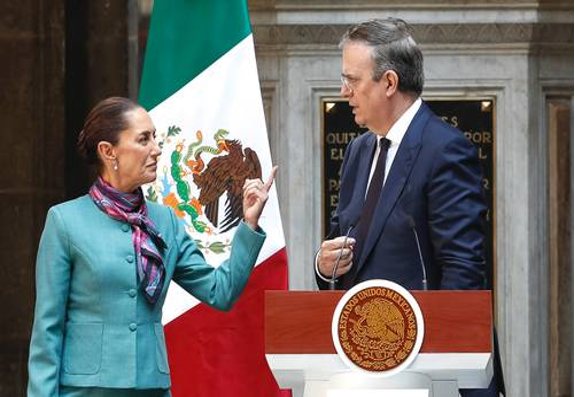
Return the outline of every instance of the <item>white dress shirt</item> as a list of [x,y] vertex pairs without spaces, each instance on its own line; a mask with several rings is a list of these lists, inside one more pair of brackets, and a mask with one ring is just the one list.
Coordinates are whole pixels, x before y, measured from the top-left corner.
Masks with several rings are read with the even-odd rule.
[[[418,98],[403,114],[393,125],[385,137],[391,142],[387,153],[383,185],[384,185],[402,140],[408,128],[420,107],[422,102],[421,98]],[[365,194],[367,194],[372,177],[375,170],[380,149],[380,141],[383,137],[377,135],[378,142],[374,156],[372,160],[372,164],[367,186]]]

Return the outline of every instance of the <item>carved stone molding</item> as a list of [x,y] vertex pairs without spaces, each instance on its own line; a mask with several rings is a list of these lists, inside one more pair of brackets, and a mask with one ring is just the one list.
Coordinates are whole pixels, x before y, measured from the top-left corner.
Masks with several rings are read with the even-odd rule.
[[[572,24],[563,23],[545,24],[523,23],[495,23],[487,24],[412,24],[415,39],[421,44],[481,44],[540,44],[567,45],[572,47],[574,29]],[[349,25],[330,25],[302,24],[300,25],[257,25],[253,26],[255,41],[258,46],[265,45],[275,46],[320,45],[336,45]]]

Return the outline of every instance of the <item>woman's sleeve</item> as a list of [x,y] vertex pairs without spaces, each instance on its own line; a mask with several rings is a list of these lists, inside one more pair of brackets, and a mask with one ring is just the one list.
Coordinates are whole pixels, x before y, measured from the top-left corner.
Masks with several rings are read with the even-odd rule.
[[222,262],[220,266],[216,268],[206,263],[205,258],[193,240],[185,230],[182,222],[170,211],[176,230],[176,240],[178,247],[178,259],[174,273],[173,280],[202,302],[218,309],[226,311],[231,309],[244,288],[254,266],[266,236],[262,230],[254,231],[242,221],[236,230],[233,240],[229,259]]
[[61,363],[63,339],[63,334],[70,279],[70,266],[69,243],[61,217],[56,208],[52,208],[48,213],[45,227],[40,242],[36,264],[36,300],[34,320],[30,345],[29,360],[29,368],[28,397],[45,396],[59,396],[59,378]]

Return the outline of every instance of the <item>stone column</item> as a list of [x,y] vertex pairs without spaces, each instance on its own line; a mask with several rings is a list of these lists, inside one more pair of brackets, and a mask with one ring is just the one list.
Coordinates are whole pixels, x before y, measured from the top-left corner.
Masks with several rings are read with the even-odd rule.
[[75,143],[85,117],[91,108],[99,101],[110,96],[126,96],[136,100],[139,80],[138,59],[137,0],[108,1],[94,0],[68,0],[66,7],[66,110],[66,155],[68,164],[66,176],[67,192],[69,197],[75,197],[85,193],[94,177],[93,171],[84,166],[76,151]]
[[0,257],[2,285],[0,296],[3,308],[0,332],[0,396],[24,396],[26,391],[28,350],[35,295],[35,257],[47,210],[52,205],[84,193],[91,181],[89,172],[77,159],[75,146],[77,135],[88,110],[99,100],[112,95],[136,97],[138,80],[137,45],[137,0],[108,1],[94,0],[3,0],[0,4],[0,52],[4,55],[0,70],[2,128],[0,151]]
[[24,396],[27,376],[28,339],[32,320],[34,296],[34,263],[38,241],[48,206],[65,198],[65,115],[64,106],[65,66],[65,0],[56,0],[47,2],[36,0],[3,0],[0,6],[0,45],[3,61],[0,65],[0,84],[2,91],[0,102],[2,121],[0,168],[0,255],[2,286],[0,290],[0,300],[2,304],[2,325],[0,329],[0,396]]

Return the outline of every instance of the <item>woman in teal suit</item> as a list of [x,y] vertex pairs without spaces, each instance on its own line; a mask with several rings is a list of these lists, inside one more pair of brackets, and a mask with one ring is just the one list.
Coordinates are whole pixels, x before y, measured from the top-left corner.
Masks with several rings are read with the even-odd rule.
[[36,298],[35,315],[30,347],[28,396],[169,396],[170,380],[161,316],[168,285],[172,279],[203,302],[221,310],[229,310],[243,290],[265,239],[265,234],[257,225],[275,174],[275,167],[265,185],[261,180],[247,180],[243,190],[243,220],[238,227],[233,240],[230,258],[216,268],[207,264],[200,251],[170,208],[145,202],[140,185],[156,180],[157,161],[161,151],[155,140],[155,128],[146,111],[128,99],[113,97],[100,102],[88,115],[78,141],[79,150],[89,162],[99,164],[99,176],[87,195],[53,207],[49,210],[37,257]]

